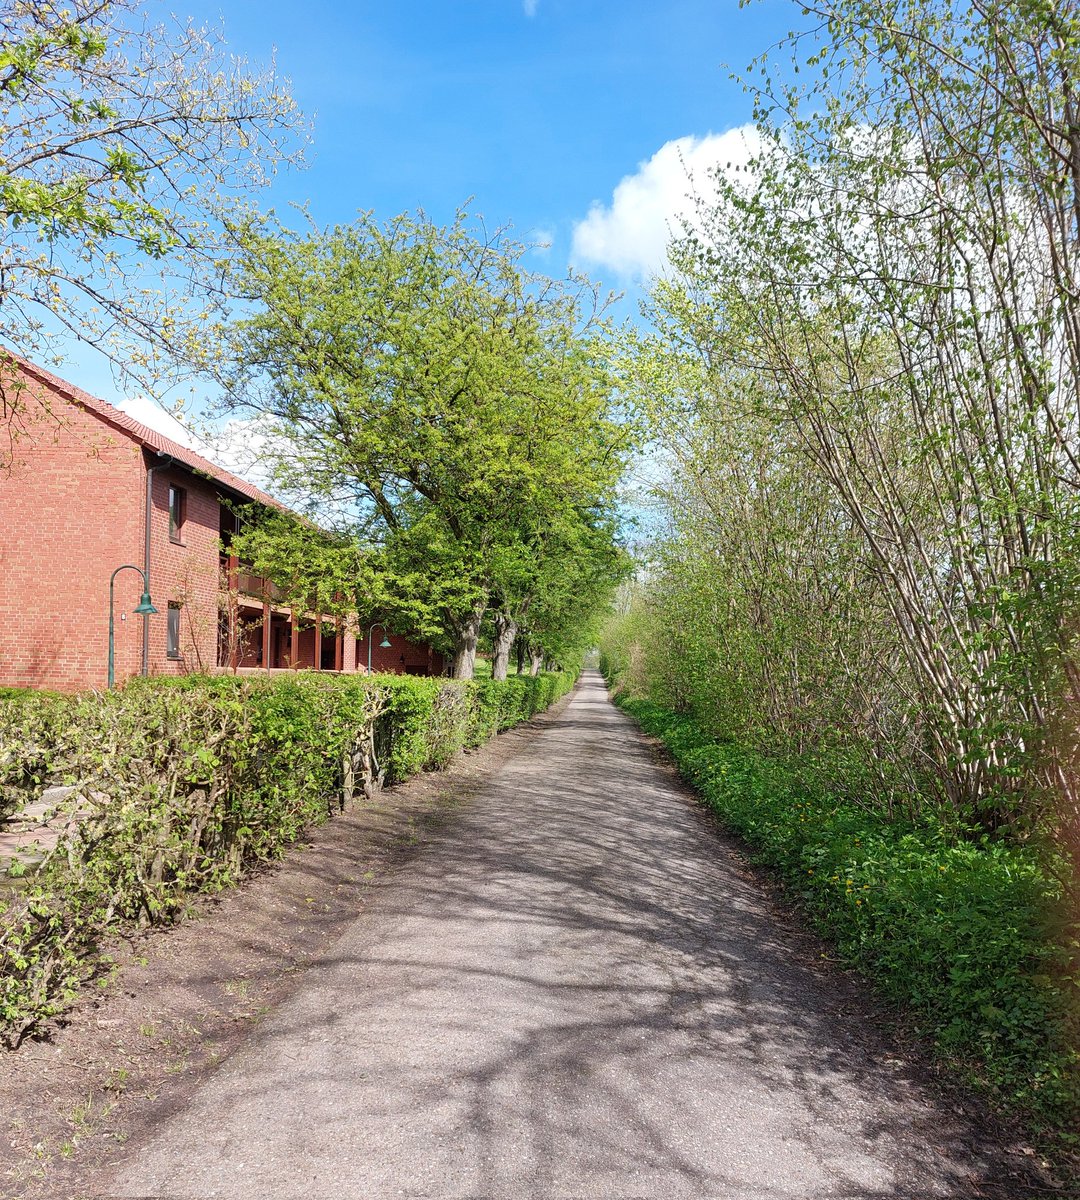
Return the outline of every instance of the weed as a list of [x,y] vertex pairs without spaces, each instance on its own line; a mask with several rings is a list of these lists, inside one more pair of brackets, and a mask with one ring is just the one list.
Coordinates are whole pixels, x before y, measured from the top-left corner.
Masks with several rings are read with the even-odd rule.
[[104,1089],[111,1092],[121,1093],[126,1089],[127,1083],[130,1077],[129,1069],[120,1067],[112,1070],[106,1079],[103,1085]]

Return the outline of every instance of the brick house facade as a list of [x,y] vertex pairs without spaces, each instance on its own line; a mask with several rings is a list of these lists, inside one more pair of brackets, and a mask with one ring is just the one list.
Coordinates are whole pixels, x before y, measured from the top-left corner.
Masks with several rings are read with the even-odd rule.
[[[144,586],[138,571],[122,570],[115,577],[115,671],[117,682],[140,673],[177,674],[198,670],[261,671],[279,669],[367,670],[367,643],[354,622],[294,613],[281,604],[272,583],[252,576],[224,552],[236,518],[229,504],[253,502],[281,507],[272,497],[100,400],[32,364],[14,358],[4,365],[0,393],[6,412],[16,411],[9,464],[0,459],[0,684],[72,691],[106,686],[110,574],[123,564],[148,569],[149,589],[157,614],[144,618],[133,613]],[[390,650],[378,647],[382,631],[376,630],[372,651],[373,670],[442,674],[442,655],[393,633]]]

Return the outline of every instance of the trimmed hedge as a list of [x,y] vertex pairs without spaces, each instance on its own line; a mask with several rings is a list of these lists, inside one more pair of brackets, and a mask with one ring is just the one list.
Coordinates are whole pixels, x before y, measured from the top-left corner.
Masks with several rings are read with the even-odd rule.
[[121,690],[68,697],[23,692],[0,700],[0,802],[11,811],[38,797],[48,783],[71,787],[58,818],[69,822],[59,844],[22,889],[0,900],[0,1040],[12,1044],[64,1010],[96,967],[99,942],[113,928],[175,920],[195,894],[230,886],[259,863],[278,857],[296,837],[362,792],[447,763],[454,754],[541,710],[572,687],[574,675],[556,674],[495,684],[397,676],[349,677],[302,674],[269,679],[216,676],[134,680]]
[[714,742],[693,720],[647,701],[618,696],[616,701],[650,733],[664,740],[682,773],[724,822],[747,842],[755,860],[774,868],[803,901],[819,931],[830,939],[845,961],[863,970],[886,996],[910,1010],[923,1033],[1005,1107],[1021,1114],[1039,1130],[1075,1143],[1080,1121],[1080,932],[1066,917],[1062,884],[1048,868],[1044,850],[950,829],[931,821],[886,820],[877,810],[863,809],[800,784],[793,769],[734,744]]

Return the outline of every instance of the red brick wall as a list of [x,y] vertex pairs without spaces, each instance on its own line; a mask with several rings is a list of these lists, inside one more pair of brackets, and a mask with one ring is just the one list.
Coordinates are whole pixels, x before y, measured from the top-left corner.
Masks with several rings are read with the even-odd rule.
[[[14,444],[10,468],[0,471],[0,684],[68,689],[106,685],[109,577],[114,568],[126,563],[142,566],[144,475],[142,450],[131,439],[36,383],[29,384],[24,426]],[[118,674],[138,669],[141,649],[141,619],[130,614],[143,590],[138,574],[125,570],[116,579],[116,659]]]
[[[371,660],[373,673],[404,673],[422,668],[426,672],[429,666],[429,650],[427,645],[414,643],[397,634],[388,634],[387,638],[391,643],[390,648],[381,648],[379,642],[383,640],[382,630],[376,629],[371,637]],[[368,641],[366,635],[357,641],[357,669],[366,672],[368,660]],[[438,675],[443,671],[443,656],[435,652],[431,657],[431,674]]]
[[[221,505],[215,484],[183,469],[168,467],[155,471],[152,486],[152,539],[150,581],[152,598],[160,614],[150,618],[150,646],[149,669],[151,674],[178,674],[193,671],[209,671],[217,665],[218,620],[221,573],[219,559]],[[186,517],[180,535],[180,543],[171,542],[168,504],[170,484],[186,490]],[[180,603],[181,659],[171,661],[167,656],[167,609],[169,601]]]
[[[107,686],[109,575],[121,564],[143,565],[146,457],[135,440],[35,381],[26,402],[24,427],[15,444],[10,470],[0,472],[0,684],[74,690]],[[177,673],[216,666],[217,650],[219,502],[214,484],[176,467],[154,472],[150,590],[158,614],[150,617],[150,673]],[[142,579],[135,571],[121,571],[115,582],[115,669],[118,682],[141,671],[142,618],[132,613],[142,593]],[[187,516],[180,546],[169,539],[168,490],[170,481],[187,489]],[[166,653],[168,601],[181,601],[181,660],[168,660]]]
[[[218,652],[221,505],[216,484],[148,453],[130,436],[34,380],[28,379],[23,423],[8,470],[0,466],[0,684],[70,690],[106,687],[110,572],[122,564],[143,565],[146,469],[155,465],[152,488],[150,590],[157,613],[149,618],[149,670],[153,675],[215,669]],[[115,597],[115,670],[118,683],[141,670],[142,618],[132,614],[142,592],[142,578],[133,570],[117,575]],[[442,656],[395,634],[388,650],[377,646],[383,632],[376,629],[372,645],[372,667],[380,672],[443,671]],[[186,489],[186,516],[179,542],[170,540],[169,484]],[[167,657],[168,603],[180,604],[180,658]],[[314,666],[314,631],[309,627],[300,631],[296,667]],[[259,662],[260,627],[246,634],[242,666]],[[367,636],[350,643],[344,657],[347,670],[355,644],[357,670],[367,669]],[[282,662],[289,661],[288,636],[280,646]]]

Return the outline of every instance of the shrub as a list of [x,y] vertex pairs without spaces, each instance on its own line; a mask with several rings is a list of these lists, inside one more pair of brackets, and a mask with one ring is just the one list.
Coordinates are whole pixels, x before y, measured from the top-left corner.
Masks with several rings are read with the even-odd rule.
[[378,759],[385,769],[387,782],[399,782],[433,764],[433,717],[436,699],[446,681],[426,677],[388,676],[379,678],[385,682],[387,689],[387,704],[384,715],[379,723],[377,746]]
[[60,814],[66,832],[21,892],[0,900],[0,1040],[13,1044],[65,1008],[94,968],[98,943],[113,927],[166,922],[178,917],[193,894],[228,887],[259,863],[276,857],[304,830],[384,779],[397,782],[422,769],[443,766],[458,751],[531,714],[573,685],[572,675],[495,684],[397,676],[349,677],[303,674],[270,678],[199,677],[135,680],[121,690],[70,697],[23,694],[0,703],[0,802],[18,809],[51,782],[71,787]]
[[36,693],[11,689],[12,694],[0,699],[0,819],[18,810],[38,796],[48,777],[52,749],[60,740],[74,702],[72,698],[50,693]]
[[1061,863],[1048,863],[1045,848],[991,840],[986,834],[949,827],[929,817],[888,819],[878,807],[862,808],[805,784],[795,768],[733,744],[713,742],[690,717],[675,714],[648,701],[620,698],[619,703],[648,731],[665,741],[681,771],[723,821],[746,841],[756,859],[780,873],[845,960],[863,970],[887,997],[911,1010],[921,1030],[1004,1104],[1044,1129],[1075,1130],[1080,1122],[1080,958],[1076,926],[1068,924]]
[[466,743],[471,747],[481,744],[503,728],[502,715],[505,704],[505,699],[513,685],[509,679],[506,684],[500,684],[488,679],[473,680],[470,688],[471,698],[471,711]]

